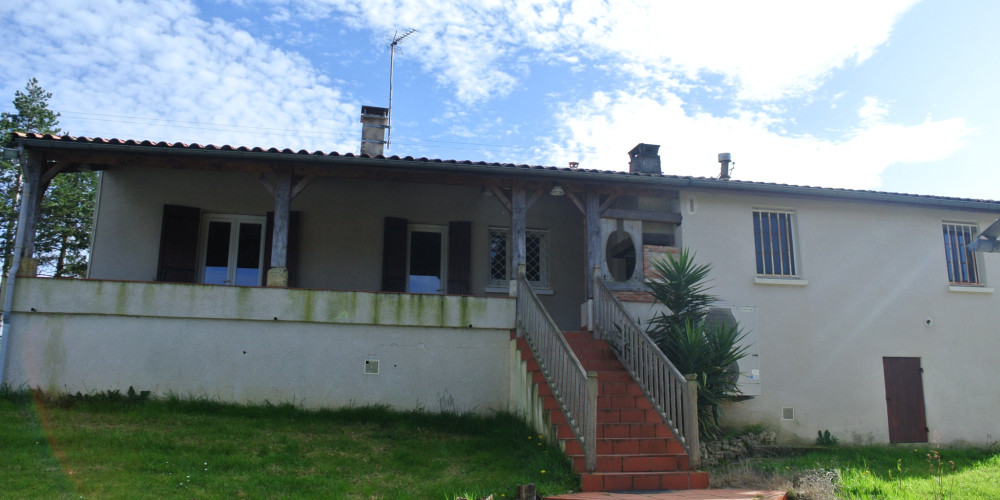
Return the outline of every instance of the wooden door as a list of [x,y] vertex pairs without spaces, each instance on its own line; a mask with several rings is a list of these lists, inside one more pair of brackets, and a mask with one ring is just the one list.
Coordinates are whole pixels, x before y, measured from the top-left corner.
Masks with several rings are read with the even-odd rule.
[[928,434],[922,385],[922,370],[919,358],[897,357],[883,357],[883,362],[890,443],[904,443],[927,442]]

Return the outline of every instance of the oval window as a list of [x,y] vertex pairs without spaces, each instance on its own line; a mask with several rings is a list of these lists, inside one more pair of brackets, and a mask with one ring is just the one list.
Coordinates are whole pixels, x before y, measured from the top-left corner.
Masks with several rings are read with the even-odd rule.
[[635,272],[636,262],[636,251],[632,237],[629,233],[621,230],[616,230],[609,237],[607,241],[605,252],[607,268],[613,280],[617,282],[624,282],[630,280]]

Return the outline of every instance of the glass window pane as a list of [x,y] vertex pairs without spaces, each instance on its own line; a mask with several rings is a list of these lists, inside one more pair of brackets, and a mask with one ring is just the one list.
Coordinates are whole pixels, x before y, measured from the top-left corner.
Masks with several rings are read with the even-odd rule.
[[239,229],[237,253],[236,285],[245,286],[255,286],[259,285],[260,268],[262,225],[254,223],[239,223]]
[[526,237],[526,264],[525,269],[526,279],[533,283],[539,283],[542,279],[542,239],[537,235],[528,234]]
[[442,293],[441,278],[442,234],[437,232],[412,231],[410,235],[410,251],[409,292],[418,293]]
[[490,247],[490,280],[495,281],[507,280],[507,236],[505,233],[491,230],[489,243]]
[[210,221],[208,227],[205,264],[204,283],[211,284],[227,284],[231,226],[230,222],[216,221]]

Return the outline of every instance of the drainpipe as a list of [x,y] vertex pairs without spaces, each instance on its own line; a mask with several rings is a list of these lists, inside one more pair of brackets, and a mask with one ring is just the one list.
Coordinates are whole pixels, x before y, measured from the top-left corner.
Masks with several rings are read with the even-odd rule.
[[[24,230],[26,222],[29,196],[21,195],[21,205],[15,237],[15,247],[12,255],[13,261],[6,280],[2,320],[2,330],[0,330],[0,388],[5,384],[5,368],[8,355],[9,343],[11,332],[11,316],[16,276],[19,270],[23,250]],[[22,193],[26,193],[36,187],[30,185],[29,176],[23,176]],[[20,165],[25,165],[23,146],[19,146],[18,151]]]

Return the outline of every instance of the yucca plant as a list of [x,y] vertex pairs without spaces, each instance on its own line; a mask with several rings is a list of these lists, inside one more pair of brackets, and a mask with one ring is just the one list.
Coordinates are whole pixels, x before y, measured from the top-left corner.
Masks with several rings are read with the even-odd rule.
[[647,333],[665,355],[683,374],[696,374],[698,385],[698,409],[700,434],[704,437],[719,436],[723,403],[734,400],[738,389],[731,367],[747,354],[747,346],[739,346],[745,336],[737,324],[726,323],[707,325],[705,319],[711,305],[718,299],[707,292],[711,288],[707,283],[711,264],[695,265],[693,254],[684,249],[676,257],[669,253],[666,259],[653,261],[654,277],[646,282],[656,300],[668,308],[673,314],[660,313],[649,322]]
[[653,269],[653,278],[646,280],[646,284],[656,301],[667,307],[673,313],[669,315],[659,314],[651,320],[650,328],[669,331],[684,324],[685,320],[689,320],[692,324],[702,323],[710,305],[717,301],[717,297],[707,292],[713,287],[707,285],[708,276],[711,270],[711,264],[696,265],[694,261],[695,255],[687,249],[682,249],[678,255],[668,254],[665,259],[655,259],[651,262]]

